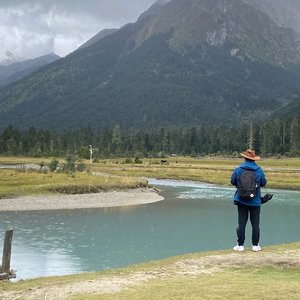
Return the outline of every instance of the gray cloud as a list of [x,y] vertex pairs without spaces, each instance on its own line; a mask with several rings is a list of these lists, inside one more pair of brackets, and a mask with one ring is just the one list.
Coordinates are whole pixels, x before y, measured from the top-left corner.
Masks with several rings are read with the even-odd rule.
[[[155,0],[69,0],[53,0],[49,1],[43,0],[37,1],[23,0],[0,0],[0,61],[7,57],[6,55],[7,51],[15,55],[30,58],[54,52],[59,55],[63,56],[73,51],[87,40],[104,28],[118,28],[127,23],[136,21],[139,15],[149,7]],[[169,1],[167,0],[158,0],[161,1]]]

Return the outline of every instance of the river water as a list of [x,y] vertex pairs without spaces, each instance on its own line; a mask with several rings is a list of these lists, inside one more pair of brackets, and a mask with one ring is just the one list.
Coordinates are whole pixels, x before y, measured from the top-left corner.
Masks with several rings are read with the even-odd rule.
[[[176,255],[210,250],[229,249],[236,245],[235,229],[237,225],[237,212],[232,200],[234,188],[192,183],[150,180],[149,182],[162,190],[161,194],[166,200],[150,204],[109,208],[53,211],[0,212],[0,238],[3,242],[5,231],[10,228],[14,228],[11,267],[17,270],[17,280],[45,276],[72,274],[121,267],[146,261],[157,260]],[[262,206],[261,219],[261,246],[300,241],[299,225],[300,207],[300,193],[291,191],[267,190],[275,195],[271,201]],[[251,231],[248,223],[245,247],[251,247]]]

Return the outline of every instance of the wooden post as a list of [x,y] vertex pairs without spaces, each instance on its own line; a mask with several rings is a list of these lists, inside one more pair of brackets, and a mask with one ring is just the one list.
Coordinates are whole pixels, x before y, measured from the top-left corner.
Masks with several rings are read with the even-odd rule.
[[4,244],[2,262],[2,273],[6,273],[7,275],[7,279],[9,279],[10,267],[11,252],[12,244],[13,229],[12,228],[8,230],[7,230],[5,234]]

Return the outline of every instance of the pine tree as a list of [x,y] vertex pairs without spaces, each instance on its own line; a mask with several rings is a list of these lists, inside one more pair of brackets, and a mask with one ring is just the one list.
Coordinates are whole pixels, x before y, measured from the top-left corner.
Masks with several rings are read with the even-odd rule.
[[290,150],[300,150],[299,144],[300,142],[299,137],[300,139],[299,128],[299,121],[297,117],[294,117],[292,120],[290,132]]

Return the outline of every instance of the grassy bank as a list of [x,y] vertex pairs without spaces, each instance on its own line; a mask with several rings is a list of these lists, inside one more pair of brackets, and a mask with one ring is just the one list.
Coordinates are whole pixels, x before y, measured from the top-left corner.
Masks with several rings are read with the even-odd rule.
[[[118,189],[123,189],[139,187],[148,184],[140,177],[163,179],[188,180],[230,186],[230,177],[235,168],[243,162],[243,159],[227,159],[217,158],[197,159],[186,157],[172,157],[165,159],[169,163],[161,165],[159,159],[143,159],[143,164],[125,164],[123,159],[106,160],[99,163],[89,164],[88,160],[84,161],[91,171],[90,173],[78,173],[74,176],[58,173],[37,174],[36,172],[23,174],[12,169],[8,170],[0,169],[0,197],[5,197],[27,195],[49,194],[54,193],[66,193],[70,194],[79,193],[85,193]],[[271,188],[293,190],[300,190],[300,159],[263,159],[257,162],[263,169],[266,175],[268,181],[267,188]],[[0,164],[8,165],[17,164],[40,164],[41,158],[0,157]],[[45,164],[51,163],[51,158],[43,160]],[[92,173],[97,175],[93,177]],[[59,162],[63,162],[62,158]]]
[[[143,159],[143,164],[139,165],[131,165],[116,163],[112,160],[108,160],[106,164],[92,164],[91,169],[96,171],[113,175],[123,176],[144,177],[162,179],[187,180],[203,182],[221,185],[230,185],[230,178],[235,168],[243,162],[243,159],[197,159],[181,157],[175,158],[167,158],[168,164],[151,164],[151,159]],[[270,188],[294,190],[300,190],[300,159],[287,159],[283,160],[270,159],[266,160],[261,160],[257,162],[263,169],[268,181],[267,187]]]
[[142,179],[130,177],[114,177],[96,176],[89,173],[78,173],[71,175],[63,173],[52,173],[48,172],[47,174],[34,172],[18,172],[15,170],[0,169],[0,199],[9,197],[33,195],[48,195],[60,193],[61,194],[72,194],[93,193],[103,191],[120,190],[129,189],[147,186],[147,181]]
[[254,253],[248,249],[241,253],[237,253],[232,250],[224,250],[191,254],[172,257],[160,261],[156,261],[130,266],[125,268],[93,273],[82,274],[58,277],[48,277],[29,280],[23,280],[15,283],[5,282],[0,283],[0,298],[11,299],[79,299],[83,300],[96,299],[179,299],[280,299],[299,299],[300,293],[300,243],[289,244],[264,247],[262,252]]

